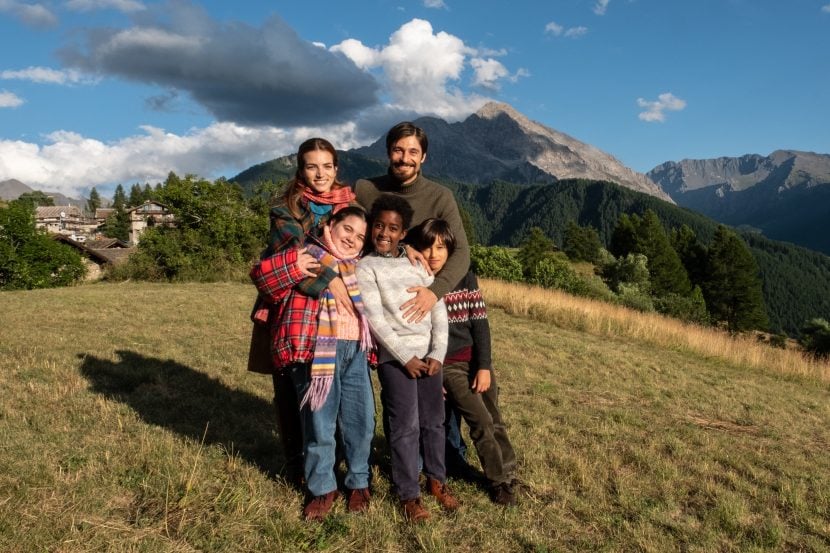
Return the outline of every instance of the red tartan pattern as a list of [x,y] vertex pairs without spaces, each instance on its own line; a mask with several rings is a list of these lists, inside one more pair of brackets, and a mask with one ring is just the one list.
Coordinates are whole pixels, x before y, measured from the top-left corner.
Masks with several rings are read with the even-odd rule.
[[275,367],[283,367],[293,363],[310,363],[313,358],[316,340],[319,299],[306,295],[294,288],[295,284],[303,279],[304,275],[296,268],[297,248],[291,248],[270,256],[254,266],[250,273],[251,278],[260,293],[273,303],[276,311],[271,327],[272,343],[271,350]]

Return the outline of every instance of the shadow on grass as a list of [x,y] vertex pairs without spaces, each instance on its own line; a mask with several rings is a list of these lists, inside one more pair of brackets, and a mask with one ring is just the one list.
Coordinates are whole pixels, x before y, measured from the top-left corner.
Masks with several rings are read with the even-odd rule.
[[273,404],[249,393],[233,389],[193,368],[174,361],[148,357],[132,351],[121,350],[116,352],[121,360],[113,361],[79,353],[81,374],[90,381],[92,390],[107,397],[130,406],[144,422],[168,429],[196,442],[203,442],[207,445],[219,445],[257,467],[270,476],[286,476],[284,470],[285,460],[275,433],[275,418]]

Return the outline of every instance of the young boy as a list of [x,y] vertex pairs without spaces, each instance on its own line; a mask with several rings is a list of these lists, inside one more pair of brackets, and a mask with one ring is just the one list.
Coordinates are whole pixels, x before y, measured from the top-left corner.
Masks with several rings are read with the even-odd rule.
[[[489,484],[492,501],[504,506],[516,505],[515,482],[516,457],[508,437],[498,406],[498,391],[492,369],[490,331],[485,304],[474,273],[469,270],[465,277],[444,297],[449,323],[448,353],[445,358],[443,385],[447,392],[447,401],[453,403],[470,427],[470,433]],[[455,239],[448,224],[440,219],[428,219],[411,231],[410,242],[423,255],[434,274],[439,274],[455,245]]]
[[455,510],[460,506],[447,487],[444,460],[444,416],[441,368],[447,345],[447,316],[443,302],[437,302],[427,316],[417,323],[408,323],[400,307],[411,294],[406,289],[417,286],[429,286],[433,279],[421,265],[412,266],[399,244],[411,222],[413,209],[402,197],[387,194],[379,197],[371,207],[369,231],[374,250],[358,263],[356,273],[369,325],[378,344],[378,376],[381,383],[384,414],[388,421],[392,479],[405,519],[417,523],[430,517],[421,502],[418,476],[419,444],[423,455],[423,469],[427,479],[427,489],[447,512]]

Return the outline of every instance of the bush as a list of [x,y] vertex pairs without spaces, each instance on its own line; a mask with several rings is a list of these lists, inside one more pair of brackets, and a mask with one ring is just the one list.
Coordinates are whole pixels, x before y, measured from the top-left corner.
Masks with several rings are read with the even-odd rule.
[[816,357],[823,358],[830,356],[830,323],[824,319],[820,318],[816,318],[807,322],[802,328],[802,336],[799,341],[805,349],[807,351]]
[[513,282],[519,282],[523,281],[522,267],[519,261],[511,251],[502,247],[488,247],[475,245],[471,247],[471,268],[479,277],[498,279]]
[[655,311],[654,305],[651,297],[649,293],[640,289],[637,285],[624,283],[620,283],[617,297],[620,304],[633,309],[644,312],[651,312]]
[[695,286],[690,296],[685,296],[678,294],[668,294],[664,296],[655,298],[653,301],[656,311],[678,319],[703,325],[709,324],[710,319],[702,292],[699,286]]
[[623,284],[630,286],[635,286],[640,292],[648,293],[651,289],[648,267],[648,260],[645,255],[630,253],[615,260],[610,254],[605,259],[600,271],[603,278],[612,290],[619,294]]

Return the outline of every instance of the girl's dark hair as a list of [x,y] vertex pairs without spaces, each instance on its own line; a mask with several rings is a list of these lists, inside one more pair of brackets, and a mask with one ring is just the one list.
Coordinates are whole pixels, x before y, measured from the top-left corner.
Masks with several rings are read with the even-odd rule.
[[[304,191],[306,184],[303,179],[302,172],[305,161],[303,156],[312,151],[324,151],[331,154],[335,169],[338,165],[338,155],[332,144],[327,139],[316,137],[304,141],[299,147],[296,156],[297,167],[294,178],[287,185],[283,197],[284,202],[294,217],[299,220],[302,216],[301,206],[300,201]],[[335,181],[331,189],[337,189],[346,186],[335,177]]]
[[332,215],[329,220],[329,224],[333,225],[341,221],[350,216],[356,216],[365,222],[367,219],[367,215],[364,209],[358,206],[347,206]]
[[442,219],[436,218],[430,218],[413,228],[407,235],[407,242],[412,245],[415,249],[420,251],[430,247],[440,238],[447,249],[449,255],[452,255],[456,246],[456,240],[448,222]]
[[408,229],[411,225],[414,212],[408,201],[401,197],[393,194],[383,194],[376,199],[371,208],[370,213],[370,218],[372,221],[376,220],[380,213],[384,211],[390,211],[398,213],[402,220],[404,230]]

